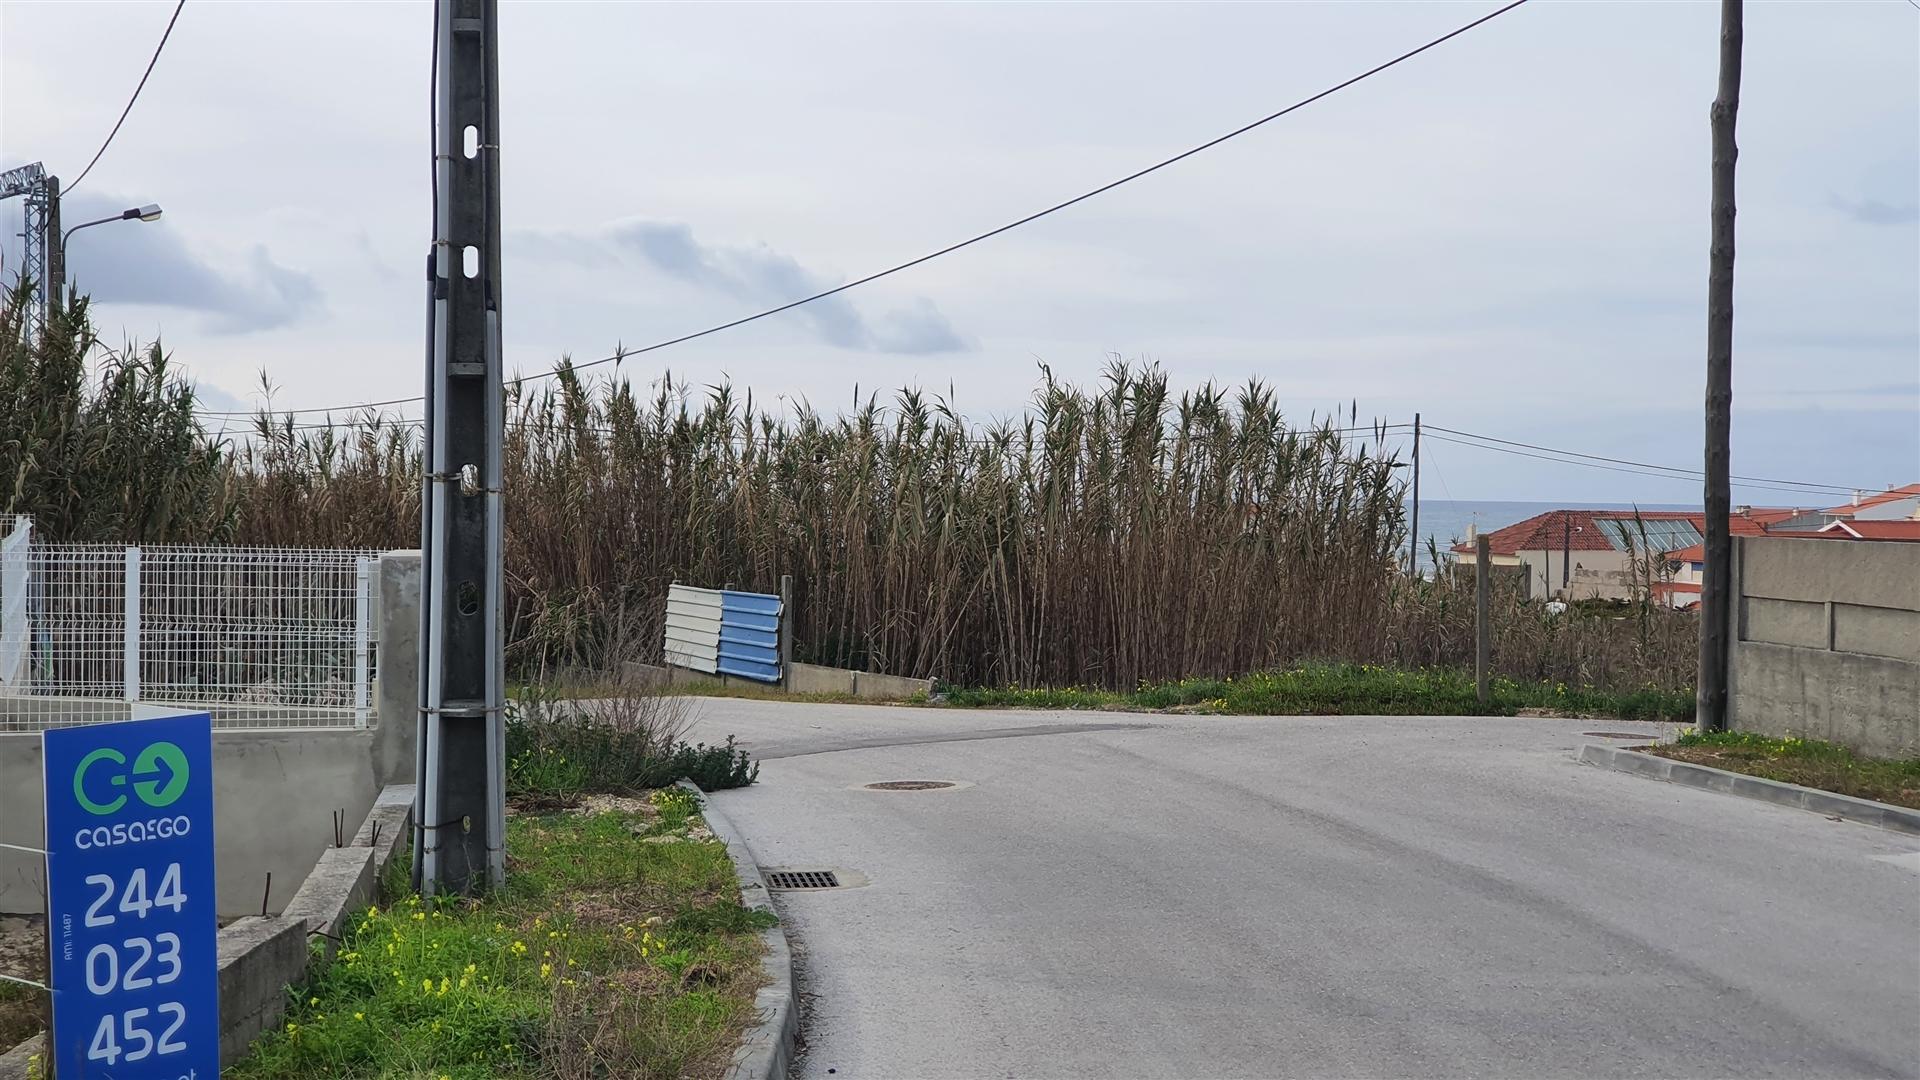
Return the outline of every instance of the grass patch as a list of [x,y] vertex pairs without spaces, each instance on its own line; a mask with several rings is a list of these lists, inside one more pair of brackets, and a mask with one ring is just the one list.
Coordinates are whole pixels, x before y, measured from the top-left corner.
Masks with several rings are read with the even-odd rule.
[[948,690],[947,703],[959,707],[1000,707],[1174,710],[1219,714],[1282,715],[1509,715],[1531,709],[1638,720],[1689,720],[1694,713],[1692,693],[1646,689],[1624,692],[1498,677],[1492,680],[1491,701],[1483,706],[1477,699],[1472,674],[1448,669],[1400,670],[1371,665],[1308,664],[1238,677],[1198,678],[1144,685],[1130,694],[1092,689],[997,688]]
[[710,1077],[724,1071],[741,1030],[753,1019],[753,997],[760,980],[758,932],[773,916],[743,908],[726,848],[704,831],[695,796],[669,788],[628,810],[513,816],[508,826],[509,879],[502,891],[477,901],[404,897],[388,908],[374,907],[352,919],[338,955],[295,991],[283,1027],[257,1041],[249,1057],[224,1073],[239,1080],[294,1078],[481,1078]]
[[1648,748],[1647,752],[1669,758],[1920,810],[1920,759],[1897,760],[1861,756],[1845,746],[1817,740],[1771,737],[1749,732],[1688,732],[1683,732],[1675,743]]

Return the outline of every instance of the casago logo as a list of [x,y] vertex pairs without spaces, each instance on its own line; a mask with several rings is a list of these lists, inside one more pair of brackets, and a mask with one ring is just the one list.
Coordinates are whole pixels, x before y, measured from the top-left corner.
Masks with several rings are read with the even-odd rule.
[[[97,773],[92,779],[95,790],[99,791],[102,776],[109,788],[125,788],[132,777],[134,793],[149,807],[160,808],[173,804],[184,792],[189,779],[187,758],[183,751],[172,743],[163,741],[150,744],[136,756],[131,770]],[[108,802],[97,802],[88,795],[89,771],[102,762],[123,767],[127,764],[125,756],[113,748],[99,748],[88,754],[77,767],[73,779],[74,796],[81,806],[93,815],[107,815],[117,812],[128,800],[124,793],[114,794]]]

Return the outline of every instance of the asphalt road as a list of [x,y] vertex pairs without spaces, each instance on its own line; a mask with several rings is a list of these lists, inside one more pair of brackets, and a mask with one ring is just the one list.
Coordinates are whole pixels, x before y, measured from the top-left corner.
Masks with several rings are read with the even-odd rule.
[[[805,1051],[795,1075],[849,1080],[933,1077],[1920,1076],[1920,838],[1576,764],[1583,731],[1656,731],[1648,725],[1529,719],[1171,717],[1122,714],[951,711],[705,700],[696,735],[740,734],[764,762],[759,785],[714,796],[764,866],[853,870],[866,884],[838,891],[775,894],[802,969]],[[963,782],[956,790],[880,793],[858,785],[915,778]]]

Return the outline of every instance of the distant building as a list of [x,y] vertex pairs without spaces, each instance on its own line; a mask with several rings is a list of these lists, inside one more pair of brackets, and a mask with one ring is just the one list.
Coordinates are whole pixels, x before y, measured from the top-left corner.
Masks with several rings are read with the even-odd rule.
[[1849,503],[1822,510],[1802,512],[1771,527],[1769,532],[1817,532],[1837,521],[1920,521],[1920,482],[1890,489],[1877,493],[1857,491]]
[[1839,519],[1822,527],[1813,534],[1825,538],[1845,538],[1859,540],[1875,540],[1920,542],[1920,520],[1883,520]]
[[[1698,596],[1697,578],[1685,583],[1670,575],[1667,553],[1699,548],[1704,542],[1705,515],[1700,512],[1592,510],[1552,510],[1488,534],[1490,561],[1496,572],[1506,566],[1522,576],[1529,598],[1628,599],[1645,589],[1650,578],[1657,594],[1678,606],[1687,606],[1688,588],[1662,589],[1664,583],[1692,584],[1691,593]],[[1729,520],[1733,535],[1764,535],[1773,523],[1803,514],[1797,509],[1741,507]],[[1462,567],[1473,567],[1477,561],[1473,539],[1452,548]]]
[[[1704,572],[1704,512],[1569,510],[1551,511],[1489,533],[1489,560],[1496,573],[1504,568],[1524,579],[1527,597],[1629,599],[1648,587],[1657,599],[1680,608],[1698,603]],[[1920,483],[1876,493],[1858,492],[1848,504],[1821,510],[1738,506],[1728,521],[1734,536],[1774,535],[1824,539],[1920,542]],[[1476,549],[1472,536],[1452,549],[1460,566],[1475,567]]]

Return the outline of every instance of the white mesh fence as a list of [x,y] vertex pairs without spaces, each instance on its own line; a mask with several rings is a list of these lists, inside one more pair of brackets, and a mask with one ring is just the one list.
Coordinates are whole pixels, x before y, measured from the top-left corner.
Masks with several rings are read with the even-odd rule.
[[336,550],[36,543],[26,536],[31,526],[17,523],[0,544],[0,730],[38,730],[44,727],[128,718],[138,706],[179,706],[210,711],[218,727],[367,726],[373,719],[372,686],[377,639],[375,559],[372,552]]

